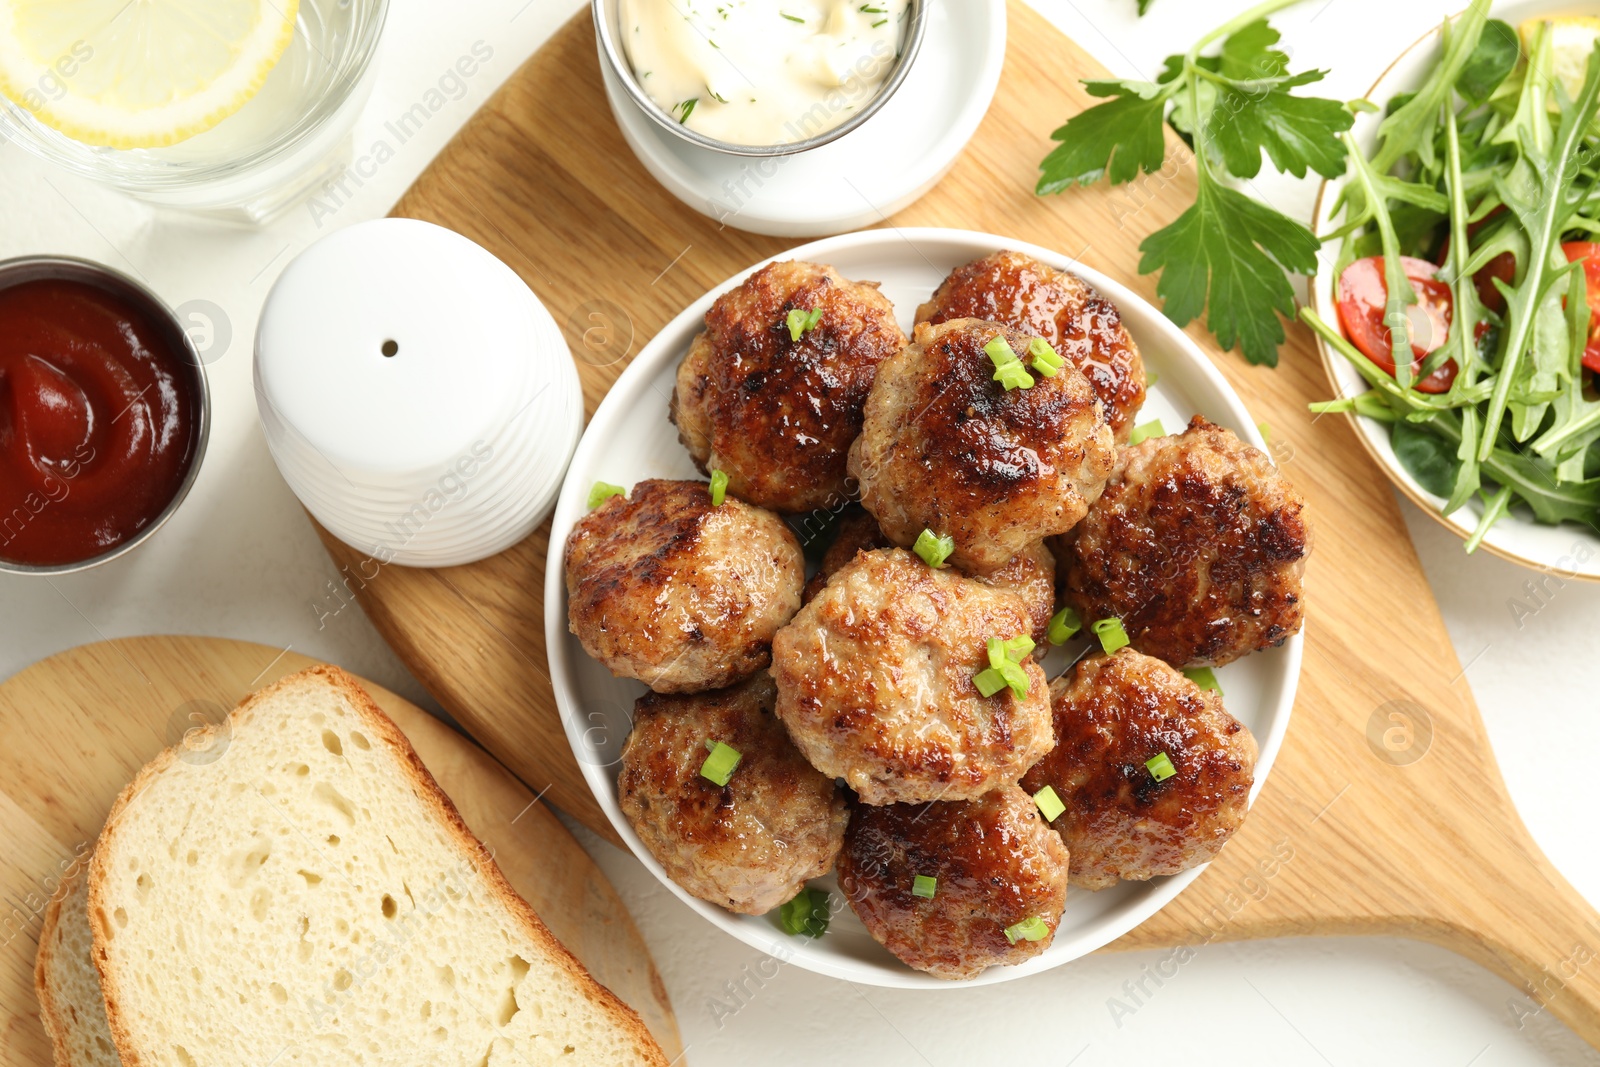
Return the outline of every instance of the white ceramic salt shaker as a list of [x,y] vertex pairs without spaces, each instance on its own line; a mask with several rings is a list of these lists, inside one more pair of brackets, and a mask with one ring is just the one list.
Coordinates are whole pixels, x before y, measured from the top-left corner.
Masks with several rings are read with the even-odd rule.
[[510,268],[476,243],[448,229],[413,219],[381,219],[347,227],[311,245],[286,268],[265,300],[256,339],[254,371],[258,408],[272,456],[288,484],[317,520],[342,540],[384,563],[433,567],[463,564],[498,553],[526,537],[549,515],[583,425],[583,401],[577,373],[560,329],[536,296]]

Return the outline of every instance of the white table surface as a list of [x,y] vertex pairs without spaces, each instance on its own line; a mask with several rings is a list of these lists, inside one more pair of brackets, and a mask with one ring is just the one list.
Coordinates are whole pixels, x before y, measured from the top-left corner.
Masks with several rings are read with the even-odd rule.
[[[1101,955],[1022,982],[930,994],[859,988],[789,968],[773,974],[756,953],[699,920],[630,858],[578,828],[579,836],[616,883],[655,954],[695,1067],[806,1064],[1108,1064],[1142,1060],[1190,1063],[1414,1063],[1481,1066],[1600,1063],[1600,1057],[1545,1013],[1519,1027],[1513,1006],[1527,1006],[1515,988],[1442,949],[1391,939],[1290,940],[1209,947],[1130,1015],[1110,1010],[1158,953]],[[107,637],[158,632],[202,633],[252,640],[334,661],[435,708],[354,605],[337,610],[336,572],[267,454],[256,419],[250,376],[251,341],[261,300],[287,259],[330,228],[382,215],[474,108],[577,8],[572,0],[393,0],[377,89],[354,134],[366,146],[478,40],[494,50],[460,98],[447,104],[371,178],[320,218],[301,207],[264,230],[235,230],[163,215],[44,166],[13,145],[0,145],[0,256],[48,252],[84,255],[140,275],[172,304],[209,300],[227,313],[232,343],[209,367],[215,412],[209,455],[190,498],[167,529],[137,553],[90,573],[49,581],[0,576],[0,677],[61,649]],[[1558,588],[1519,626],[1513,605],[1539,606],[1524,586],[1531,574],[1488,556],[1466,557],[1458,541],[1401,501],[1511,791],[1541,847],[1590,901],[1600,901],[1600,853],[1592,846],[1598,803],[1588,765],[1600,747],[1600,586]],[[1311,0],[1275,18],[1298,68],[1332,68],[1320,96],[1360,96],[1386,62],[1461,0]],[[1149,77],[1162,59],[1248,5],[1242,0],[1155,0],[1150,17],[1135,19],[1134,0],[1033,0],[1052,20],[1115,72]],[[1268,175],[1255,188],[1278,208],[1307,219],[1314,186]],[[1374,618],[1373,648],[1403,639]],[[1038,56],[1040,72],[1072,77]]]

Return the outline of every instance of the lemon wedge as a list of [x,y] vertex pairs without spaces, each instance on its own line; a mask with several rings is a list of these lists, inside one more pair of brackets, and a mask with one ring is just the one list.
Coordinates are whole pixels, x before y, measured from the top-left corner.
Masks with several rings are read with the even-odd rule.
[[168,146],[203,132],[237,111],[257,93],[293,38],[298,0],[0,0],[0,92],[45,124],[82,143],[127,149]]
[[[1583,85],[1588,59],[1600,34],[1600,16],[1565,16],[1549,19],[1552,50],[1553,74],[1570,98],[1576,98]],[[1538,27],[1545,20],[1531,19],[1519,25],[1519,34],[1526,52]]]

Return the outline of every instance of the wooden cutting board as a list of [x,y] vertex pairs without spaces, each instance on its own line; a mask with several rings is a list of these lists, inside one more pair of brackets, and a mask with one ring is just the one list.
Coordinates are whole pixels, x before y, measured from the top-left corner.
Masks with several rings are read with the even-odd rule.
[[[1600,940],[1600,919],[1538,851],[1511,806],[1466,682],[1386,480],[1365,455],[1343,417],[1312,418],[1305,405],[1329,394],[1309,332],[1296,325],[1276,370],[1250,367],[1194,326],[1191,333],[1270,430],[1278,463],[1309,500],[1317,541],[1307,580],[1310,611],[1304,672],[1287,742],[1247,824],[1212,867],[1173,904],[1117,944],[1150,947],[1294,934],[1396,933],[1443,944],[1485,964],[1526,994],[1511,1001],[1529,1013],[1547,1006],[1596,1045],[1600,1040]],[[605,104],[587,12],[560,30],[470,121],[397,205],[396,213],[450,226],[489,248],[518,271],[567,329],[591,411],[634,352],[686,304],[730,275],[795,243],[720,228],[662,191],[628,151]],[[541,531],[496,558],[444,571],[381,567],[324,534],[351,591],[418,678],[465,727],[528,784],[605,836],[612,833],[572,761],[547,679],[542,610],[548,531]],[[1139,241],[1187,208],[1195,192],[1186,152],[1175,141],[1167,172],[1120,188],[1097,187],[1043,200],[1030,192],[1052,128],[1091,103],[1077,79],[1104,74],[1095,62],[1029,8],[1012,2],[1007,70],[986,119],[960,161],[932,194],[886,223],[985,230],[1054,247],[1122,280],[1153,300],[1153,279],[1137,274]]]
[[[0,1066],[33,1067],[51,1062],[49,1043],[38,1016],[32,973],[42,910],[67,864],[88,853],[117,794],[146,762],[199,724],[219,721],[244,695],[315,662],[303,656],[245,642],[193,637],[140,637],[82,646],[41,661],[0,684],[0,1003]],[[613,888],[549,808],[484,751],[437,719],[380,686],[362,682],[377,702],[398,724],[475,834],[488,845],[510,882],[565,945],[604,983],[638,1011],[671,1059],[682,1050],[669,1000],[644,943]]]

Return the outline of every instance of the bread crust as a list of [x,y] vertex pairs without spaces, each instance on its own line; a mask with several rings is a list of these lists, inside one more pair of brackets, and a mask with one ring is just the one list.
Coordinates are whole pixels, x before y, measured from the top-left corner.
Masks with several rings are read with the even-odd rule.
[[51,1043],[53,1064],[57,1067],[74,1067],[69,1056],[66,1035],[69,1026],[63,1016],[63,1008],[57,1001],[47,981],[47,974],[53,955],[53,941],[64,901],[70,894],[70,879],[85,876],[81,869],[63,882],[58,892],[51,897],[43,915],[34,972],[34,983],[40,1009],[40,1017]]
[[[379,708],[354,677],[339,668],[324,664],[293,674],[244,698],[222,723],[203,728],[189,743],[201,744],[226,727],[230,735],[240,719],[257,705],[312,676],[324,679],[341,693],[375,736],[386,742],[399,758],[402,771],[415,794],[447,830],[496,900],[515,918],[530,938],[583,989],[591,1002],[612,1016],[618,1028],[631,1035],[641,1061],[656,1067],[670,1067],[667,1059],[637,1013],[587,972],[586,968],[555,938],[527,902],[516,893],[484,845],[470,831],[451,800],[438,785],[398,726]],[[123,983],[107,957],[103,923],[97,918],[105,912],[106,873],[117,850],[125,813],[134,800],[177,759],[177,747],[171,747],[150,761],[119,794],[108,816],[90,862],[88,906],[94,945],[93,961],[100,978],[113,1039],[125,1067],[149,1067],[149,1062],[141,1055],[120,1006]]]

